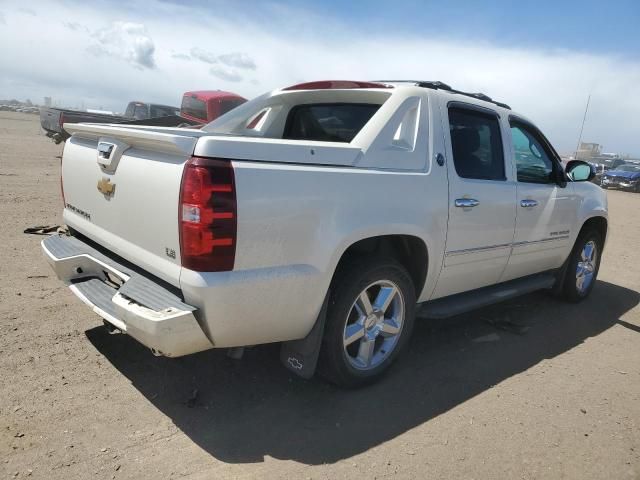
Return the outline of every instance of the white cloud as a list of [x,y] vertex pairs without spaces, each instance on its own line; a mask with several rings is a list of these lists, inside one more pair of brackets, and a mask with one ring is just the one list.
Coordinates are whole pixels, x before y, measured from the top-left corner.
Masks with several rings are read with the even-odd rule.
[[100,29],[93,34],[94,40],[92,44],[87,48],[88,52],[98,55],[108,55],[120,58],[136,66],[153,69],[155,66],[154,54],[155,48],[154,42],[148,34],[146,28],[143,24],[129,22],[115,21],[109,27]]
[[191,60],[191,58],[189,55],[182,53],[174,53],[170,55],[172,56],[171,57],[175,59],[186,60]]
[[234,52],[235,53],[224,54],[218,56],[218,60],[222,63],[228,66],[243,69],[256,70],[256,64],[254,60],[248,55],[246,53]]
[[223,65],[213,65],[209,70],[212,75],[222,80],[233,82],[239,82],[243,80],[243,78],[236,69]]
[[79,23],[77,22],[68,22],[64,21],[63,25],[70,30],[79,32],[90,33],[90,32],[87,26]]
[[205,50],[198,47],[195,47],[190,50],[191,57],[199,60],[206,63],[212,64],[217,63],[218,60],[216,55],[213,53]]
[[24,8],[20,8],[17,10],[21,13],[33,16],[37,16],[36,12],[32,9],[22,7]]
[[[215,64],[220,63],[229,67],[252,70],[256,70],[256,63],[247,53],[235,52],[225,54],[217,55],[212,52],[203,49],[199,47],[193,47],[190,51],[191,57],[209,64]],[[175,58],[182,58],[175,55],[172,56]],[[225,71],[225,69],[215,69],[218,70]]]
[[[0,89],[8,96],[37,98],[50,95],[73,106],[80,102],[120,110],[132,98],[178,105],[183,91],[206,89],[228,89],[249,98],[268,90],[308,80],[342,79],[411,78],[440,80],[460,90],[479,91],[508,104],[537,123],[561,152],[570,152],[575,148],[587,96],[592,94],[583,140],[602,143],[608,151],[629,152],[640,156],[640,60],[602,54],[594,55],[569,51],[536,49],[404,34],[390,31],[368,32],[335,24],[332,19],[310,18],[304,12],[279,10],[273,17],[254,22],[229,8],[212,11],[150,0],[134,9],[97,7],[91,3],[61,4],[55,9],[47,8],[48,18],[26,16],[20,25],[10,22],[0,29],[0,58],[4,59],[0,73]],[[82,24],[92,32],[103,31],[101,39],[91,39],[80,29],[74,30],[64,26],[63,22]],[[85,50],[88,41],[99,46],[100,56],[89,55]],[[4,3],[3,10],[9,15],[22,5],[15,3]],[[65,49],[45,49],[40,47],[53,39]],[[186,56],[199,60],[186,63]]]

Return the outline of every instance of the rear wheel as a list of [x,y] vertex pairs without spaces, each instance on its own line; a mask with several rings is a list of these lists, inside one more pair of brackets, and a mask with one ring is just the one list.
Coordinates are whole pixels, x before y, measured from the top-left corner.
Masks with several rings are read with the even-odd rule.
[[413,284],[406,270],[393,259],[354,262],[339,271],[333,284],[327,314],[327,323],[321,352],[319,368],[320,374],[333,383],[350,388],[372,382],[381,377],[406,346],[413,327],[416,297]]
[[573,302],[579,302],[587,298],[594,286],[599,269],[602,249],[602,238],[598,231],[594,229],[584,231],[580,234],[575,244],[571,254],[564,279],[563,292],[563,297],[567,300]]

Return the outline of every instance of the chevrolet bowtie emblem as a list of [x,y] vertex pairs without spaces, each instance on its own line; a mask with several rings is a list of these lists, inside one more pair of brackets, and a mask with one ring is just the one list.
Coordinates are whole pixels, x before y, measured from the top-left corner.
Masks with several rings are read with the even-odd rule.
[[108,178],[104,178],[97,182],[97,190],[106,196],[112,196],[115,190],[115,184],[112,184]]

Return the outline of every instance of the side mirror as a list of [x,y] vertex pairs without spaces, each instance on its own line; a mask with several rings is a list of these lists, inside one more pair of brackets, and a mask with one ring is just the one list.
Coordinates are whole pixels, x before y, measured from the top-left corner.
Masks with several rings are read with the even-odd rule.
[[582,181],[591,181],[595,177],[596,173],[594,167],[590,164],[584,161],[578,160],[572,160],[567,163],[565,170],[566,175],[570,180],[575,182]]

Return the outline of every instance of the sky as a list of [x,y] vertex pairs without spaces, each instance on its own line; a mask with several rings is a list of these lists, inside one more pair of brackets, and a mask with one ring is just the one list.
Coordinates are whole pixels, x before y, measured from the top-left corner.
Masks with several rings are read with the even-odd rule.
[[235,92],[249,98],[271,90],[303,81],[327,79],[418,79],[442,81],[461,91],[483,92],[535,121],[560,152],[571,153],[576,147],[588,95],[592,95],[582,140],[604,144],[604,151],[630,154],[640,158],[640,27],[640,0],[603,2],[563,0],[529,2],[499,1],[419,1],[415,0],[344,2],[335,0],[311,1],[136,0],[127,2],[108,0],[20,1],[0,0],[0,99],[28,99],[41,104],[44,96],[52,96],[56,105],[123,111],[130,99],[178,105],[183,91],[217,89]]

